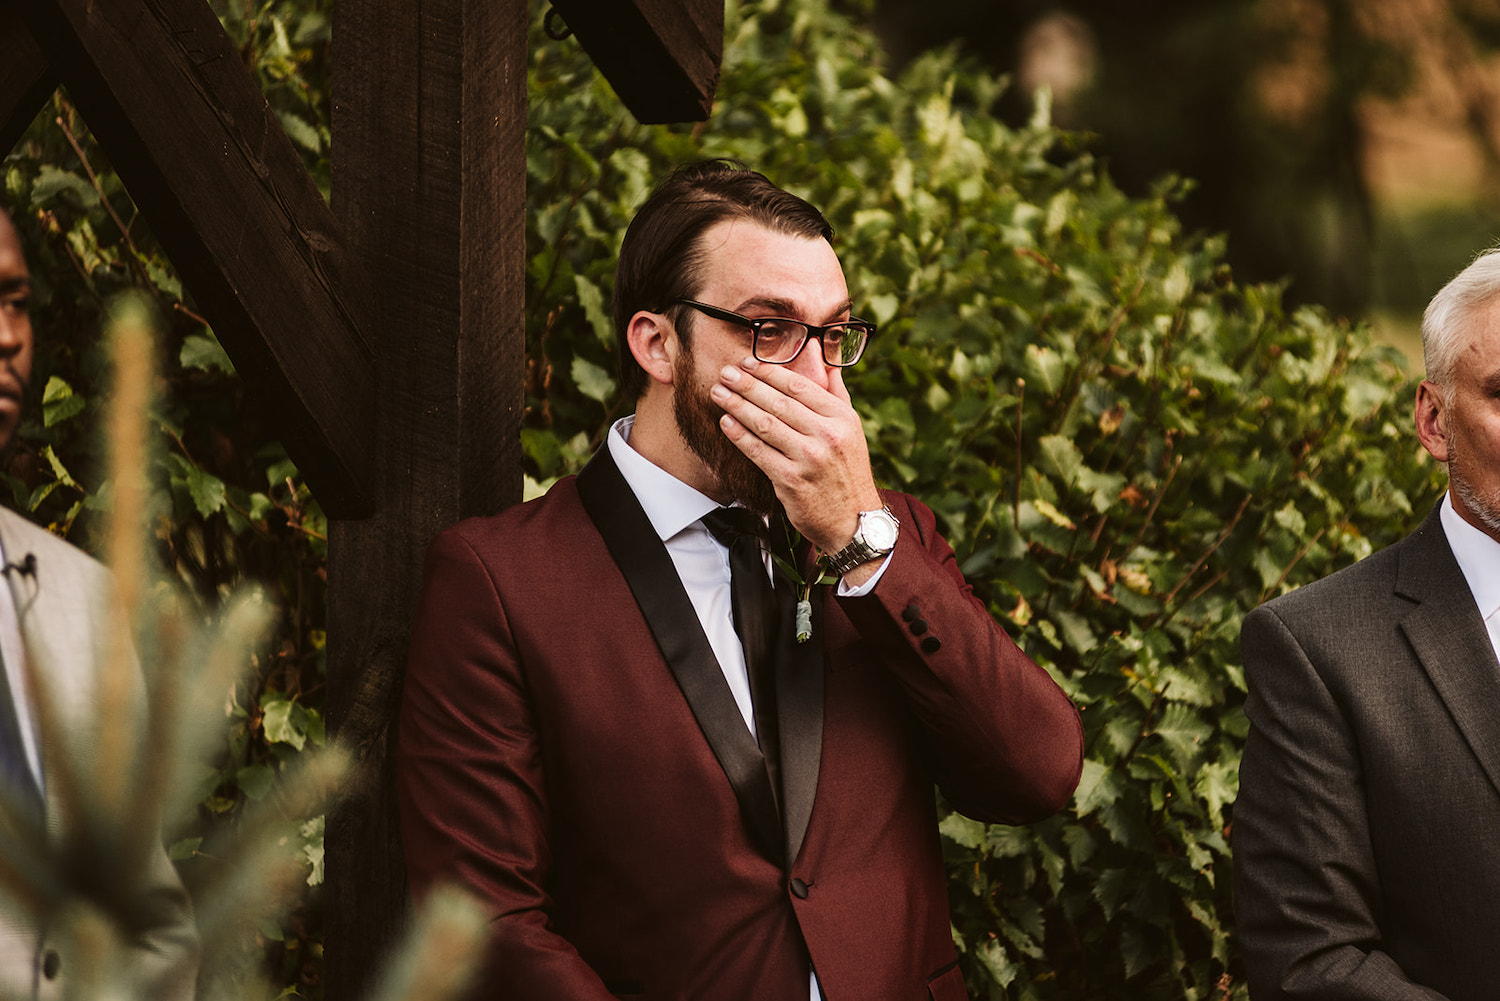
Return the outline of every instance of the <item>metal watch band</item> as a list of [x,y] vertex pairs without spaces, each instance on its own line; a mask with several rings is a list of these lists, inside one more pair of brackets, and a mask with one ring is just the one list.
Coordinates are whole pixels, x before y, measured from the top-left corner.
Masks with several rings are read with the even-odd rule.
[[[862,520],[853,540],[840,550],[825,557],[829,568],[834,575],[841,576],[861,564],[884,557],[891,549],[877,549],[869,545],[862,536],[863,526]],[[877,509],[883,513],[899,528],[899,522],[889,508]],[[861,519],[869,512],[861,512]]]
[[855,567],[884,555],[870,547],[860,539],[857,538],[848,545],[827,557],[831,572],[837,576],[841,576]]

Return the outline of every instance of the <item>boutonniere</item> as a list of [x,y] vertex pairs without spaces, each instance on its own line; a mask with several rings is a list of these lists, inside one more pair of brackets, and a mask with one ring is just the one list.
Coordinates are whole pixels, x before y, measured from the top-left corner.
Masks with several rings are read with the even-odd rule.
[[[824,554],[819,554],[813,561],[810,574],[804,576],[800,568],[773,550],[771,554],[774,561],[786,578],[794,583],[798,599],[796,607],[796,640],[799,644],[807,642],[812,637],[811,602],[810,598],[812,587],[837,583],[839,578],[829,573]],[[782,522],[785,527],[788,542],[787,551],[795,556],[803,541],[800,533],[783,518]]]

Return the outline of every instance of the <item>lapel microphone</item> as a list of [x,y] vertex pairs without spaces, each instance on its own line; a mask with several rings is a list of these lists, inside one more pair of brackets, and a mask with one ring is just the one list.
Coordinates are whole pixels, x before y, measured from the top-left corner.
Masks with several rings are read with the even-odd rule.
[[0,572],[7,576],[14,572],[19,573],[22,577],[36,578],[36,556],[32,553],[27,553],[23,559],[17,562],[7,562],[0,568]]
[[9,578],[12,573],[19,574],[21,579],[30,578],[29,595],[23,600],[18,592],[15,597],[17,602],[16,609],[18,616],[25,617],[39,595],[39,583],[37,575],[37,561],[34,553],[28,552],[21,560],[14,562],[6,562],[0,566],[0,573]]

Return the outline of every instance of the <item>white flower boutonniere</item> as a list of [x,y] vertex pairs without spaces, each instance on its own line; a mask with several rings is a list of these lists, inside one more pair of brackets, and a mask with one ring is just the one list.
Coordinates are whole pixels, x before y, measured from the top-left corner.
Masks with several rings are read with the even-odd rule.
[[[798,598],[796,609],[796,640],[799,644],[807,642],[812,637],[811,602],[811,587],[837,583],[839,578],[829,573],[824,557],[821,553],[814,559],[809,576],[804,577],[800,568],[773,551],[772,558],[783,574],[795,584]],[[788,550],[794,557],[803,540],[800,534],[787,522],[783,520],[788,538]]]

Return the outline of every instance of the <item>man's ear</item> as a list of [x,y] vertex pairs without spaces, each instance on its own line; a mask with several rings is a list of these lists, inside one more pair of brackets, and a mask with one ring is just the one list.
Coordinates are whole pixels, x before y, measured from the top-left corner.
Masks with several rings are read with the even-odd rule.
[[1418,436],[1423,446],[1437,461],[1445,463],[1450,459],[1446,425],[1446,403],[1444,390],[1429,380],[1423,380],[1417,388],[1415,403],[1415,423]]
[[627,328],[627,341],[634,358],[652,381],[664,385],[672,385],[674,364],[678,343],[676,333],[669,321],[661,314],[640,310],[631,319]]

